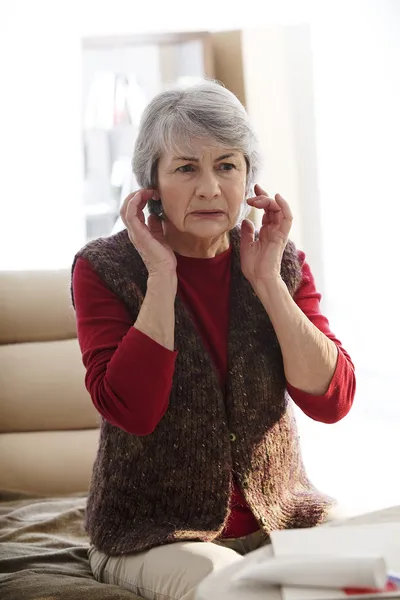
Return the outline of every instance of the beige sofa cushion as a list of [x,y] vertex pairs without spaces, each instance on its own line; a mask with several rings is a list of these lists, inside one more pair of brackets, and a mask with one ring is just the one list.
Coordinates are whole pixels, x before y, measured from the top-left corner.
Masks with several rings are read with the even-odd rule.
[[0,273],[0,344],[23,342],[57,340],[68,339],[76,337],[75,317],[70,297],[70,273],[67,269],[58,271],[6,272]]
[[94,428],[99,426],[99,417],[93,406],[89,395],[84,386],[85,370],[82,364],[80,351],[77,339],[59,341],[13,344],[0,346],[0,363],[2,367],[0,373],[0,432],[10,432]]
[[0,273],[0,489],[29,491],[38,493],[61,494],[87,491],[98,443],[99,416],[94,408],[84,383],[85,373],[76,336],[75,317],[70,297],[70,270],[42,272],[12,272]]
[[7,490],[19,490],[47,495],[61,495],[86,491],[89,486],[93,462],[95,458],[98,443],[99,429],[94,429],[79,431],[32,432],[0,434],[0,488]]

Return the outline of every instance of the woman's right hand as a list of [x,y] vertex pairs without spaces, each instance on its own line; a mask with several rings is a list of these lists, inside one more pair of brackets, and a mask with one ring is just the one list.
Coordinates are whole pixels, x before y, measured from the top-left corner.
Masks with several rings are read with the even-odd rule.
[[147,203],[152,197],[155,191],[150,189],[142,189],[127,196],[120,211],[121,218],[127,229],[130,240],[141,256],[149,273],[149,277],[170,276],[176,277],[176,269],[177,263],[175,255],[171,248],[167,245],[164,234],[161,221],[157,215],[149,215],[148,222],[146,226],[145,217],[143,211]]

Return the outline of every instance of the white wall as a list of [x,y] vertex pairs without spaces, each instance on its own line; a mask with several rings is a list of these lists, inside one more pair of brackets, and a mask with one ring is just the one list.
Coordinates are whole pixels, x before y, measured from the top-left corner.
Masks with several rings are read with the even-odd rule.
[[356,350],[358,361],[366,368],[388,374],[400,373],[398,339],[400,333],[399,318],[397,251],[400,211],[400,33],[400,4],[389,0],[366,1],[362,12],[350,3],[344,12],[320,15],[313,28],[313,49],[315,80],[315,104],[320,202],[322,213],[322,249],[326,279],[326,305],[333,321],[340,323],[341,333]]
[[242,34],[244,74],[246,93],[246,106],[262,146],[264,165],[261,182],[270,194],[281,193],[290,203],[294,218],[291,235],[296,244],[306,252],[320,291],[324,292],[324,271],[321,258],[321,218],[315,137],[316,133],[313,80],[313,64],[311,48],[311,32],[309,23],[308,24],[273,25],[260,29],[245,29]]
[[[1,90],[0,95],[0,216],[0,269],[49,268],[69,265],[75,249],[83,243],[83,222],[81,214],[81,74],[80,39],[72,21],[68,21],[58,3],[23,2],[16,0],[3,3],[0,25]],[[69,9],[68,18],[74,17]]]
[[303,244],[300,205],[301,200],[298,187],[298,169],[293,128],[293,118],[290,94],[290,82],[286,57],[286,26],[271,26],[262,29],[244,29],[242,35],[244,77],[246,94],[246,107],[260,142],[263,156],[263,170],[260,176],[260,183],[272,197],[278,192],[289,201],[295,217],[291,233],[291,237],[300,248]]
[[344,504],[367,510],[400,503],[399,479],[394,475],[398,465],[400,430],[400,314],[397,254],[400,208],[400,35],[400,3],[388,0],[371,0],[363,3],[351,2],[341,6],[336,3],[329,13],[316,14],[312,23],[312,49],[314,69],[315,114],[319,197],[317,207],[311,201],[307,211],[317,208],[321,214],[321,255],[323,263],[325,287],[325,310],[335,331],[350,351],[356,366],[358,386],[354,408],[344,422],[328,427],[313,423],[299,415],[305,457],[309,472],[318,485],[341,500]]
[[160,0],[142,3],[139,11],[136,4],[130,0],[108,0],[101,2],[94,0],[85,0],[80,4],[79,19],[82,35],[105,35],[135,33],[173,31],[216,31],[261,26],[271,24],[286,24],[303,22],[308,19],[313,10],[314,0],[303,0],[299,2],[295,0],[264,0],[261,7],[258,0],[249,0],[244,4],[242,0],[232,0],[229,5],[211,0],[202,0],[197,4],[190,7],[185,7],[180,0],[171,0],[167,2]]
[[53,268],[69,266],[74,253],[84,241],[84,224],[82,209],[81,100],[81,36],[122,34],[143,32],[227,29],[272,22],[297,22],[307,14],[307,2],[299,8],[297,2],[266,3],[261,16],[250,0],[244,12],[242,3],[233,3],[228,11],[225,5],[204,0],[194,20],[192,11],[182,10],[181,2],[177,0],[166,3],[159,0],[142,4],[139,11],[137,4],[128,0],[102,1],[86,0],[78,5],[47,0],[2,0],[0,7],[0,48],[1,82],[0,107],[0,154],[2,174],[0,181],[0,269]]

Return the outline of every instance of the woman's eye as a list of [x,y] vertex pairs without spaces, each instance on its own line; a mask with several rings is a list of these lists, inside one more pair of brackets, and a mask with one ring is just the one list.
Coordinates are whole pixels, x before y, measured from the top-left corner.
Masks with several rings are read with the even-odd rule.
[[225,171],[229,171],[234,169],[235,167],[235,165],[231,163],[222,163],[219,165],[221,170]]
[[178,168],[177,169],[178,172],[186,173],[190,172],[194,170],[193,165],[187,164],[188,165],[184,165]]

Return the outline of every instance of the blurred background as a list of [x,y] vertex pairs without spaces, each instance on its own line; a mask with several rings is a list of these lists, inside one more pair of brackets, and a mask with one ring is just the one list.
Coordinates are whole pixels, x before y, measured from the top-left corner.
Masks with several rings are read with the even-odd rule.
[[305,460],[314,483],[346,504],[367,510],[400,503],[398,464],[400,452],[400,320],[398,251],[400,204],[400,6],[399,0],[293,2],[277,1],[216,2],[148,1],[143,4],[126,0],[81,1],[77,6],[58,0],[1,0],[0,13],[0,271],[68,269],[75,253],[86,241],[119,229],[118,212],[122,199],[136,186],[129,163],[142,109],[155,94],[173,84],[187,85],[206,76],[218,78],[243,101],[260,139],[265,160],[261,183],[271,195],[280,192],[291,203],[295,216],[292,238],[306,253],[323,298],[323,310],[357,366],[358,388],[354,409],[347,419],[334,426],[319,425],[298,415]]

